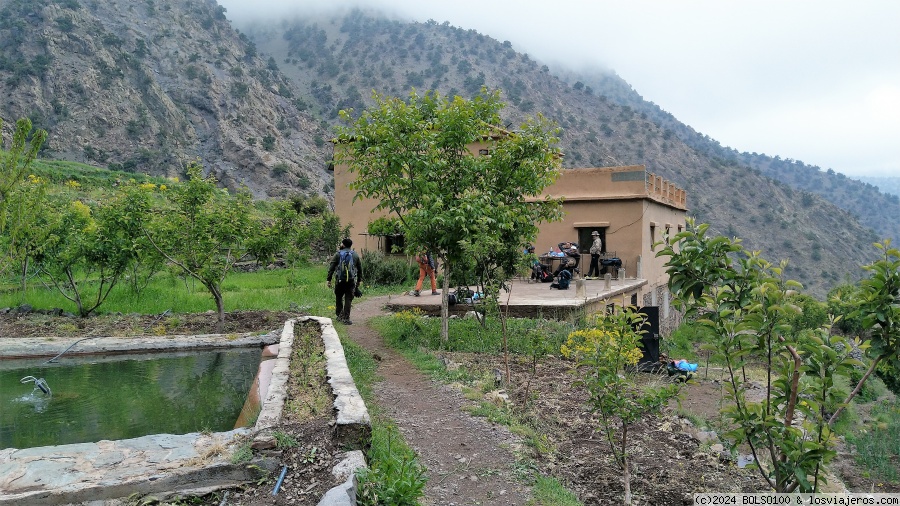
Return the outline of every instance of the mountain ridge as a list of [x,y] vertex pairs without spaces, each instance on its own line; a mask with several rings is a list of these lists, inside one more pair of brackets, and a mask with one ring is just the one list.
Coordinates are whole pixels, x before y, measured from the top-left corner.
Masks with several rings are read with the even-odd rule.
[[699,220],[710,222],[714,232],[741,237],[750,250],[763,250],[770,260],[790,259],[786,275],[797,278],[819,296],[835,284],[860,275],[850,262],[861,264],[874,256],[877,234],[859,224],[849,212],[831,205],[817,195],[764,176],[762,171],[742,164],[735,157],[715,156],[682,140],[674,129],[663,127],[635,103],[627,104],[637,94],[618,76],[608,75],[603,82],[570,84],[545,65],[513,50],[511,43],[443,23],[408,23],[356,10],[342,16],[294,19],[264,26],[248,25],[242,28],[264,53],[270,54],[297,85],[299,95],[309,109],[335,125],[339,109],[351,108],[358,111],[372,102],[360,90],[372,90],[385,95],[405,96],[412,89],[436,89],[446,95],[473,96],[482,85],[501,89],[508,106],[503,114],[504,121],[517,126],[527,115],[542,112],[559,124],[566,168],[639,164],[687,189],[690,214]]
[[179,176],[187,162],[199,157],[207,170],[230,188],[247,185],[256,196],[289,193],[302,181],[319,191],[329,184],[327,148],[312,146],[314,135],[324,136],[317,120],[296,110],[290,83],[258,55],[252,44],[233,29],[218,3],[200,0],[173,0],[158,7],[152,2],[107,2],[92,0],[8,0],[0,6],[0,89],[8,99],[2,112],[8,121],[25,115],[50,134],[41,155],[103,165],[113,168],[169,176]]
[[703,147],[718,144],[707,136],[682,136],[673,116],[668,127],[624,80],[612,74],[571,84],[546,65],[514,50],[509,42],[441,22],[411,23],[356,10],[338,16],[288,19],[234,28],[221,6],[210,0],[173,0],[162,5],[134,0],[103,2],[99,0],[0,0],[0,89],[4,94],[4,137],[17,117],[27,116],[51,135],[41,155],[163,176],[181,175],[185,162],[196,158],[227,187],[249,186],[258,198],[299,193],[330,196],[333,186],[328,138],[342,108],[358,112],[371,103],[371,91],[403,97],[413,90],[435,89],[446,95],[474,96],[483,87],[503,90],[505,124],[518,125],[528,116],[541,113],[558,123],[566,168],[639,164],[687,189],[691,216],[711,224],[712,231],[742,238],[749,250],[760,250],[771,260],[790,259],[787,275],[804,283],[812,293],[822,297],[832,285],[862,275],[857,266],[876,256],[871,244],[880,238],[852,215],[810,191],[768,177],[736,156]]

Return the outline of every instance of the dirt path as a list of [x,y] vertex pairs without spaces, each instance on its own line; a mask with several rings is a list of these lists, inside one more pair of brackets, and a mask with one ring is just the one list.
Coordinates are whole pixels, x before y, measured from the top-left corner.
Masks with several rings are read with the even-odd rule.
[[388,298],[380,297],[366,300],[355,305],[351,315],[354,325],[348,327],[350,338],[369,351],[382,357],[377,373],[384,379],[374,387],[378,405],[397,425],[408,444],[418,453],[420,461],[427,468],[429,479],[425,493],[425,504],[434,506],[465,505],[524,505],[530,497],[530,491],[513,476],[515,459],[510,448],[518,440],[504,428],[464,413],[461,409],[465,401],[457,392],[434,382],[419,372],[404,358],[383,343],[379,335],[367,325],[368,319],[383,313],[382,307]]

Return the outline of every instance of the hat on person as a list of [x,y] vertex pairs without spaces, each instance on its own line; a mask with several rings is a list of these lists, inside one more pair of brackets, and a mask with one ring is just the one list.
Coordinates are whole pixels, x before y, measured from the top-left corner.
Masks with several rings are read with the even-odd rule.
[[600,235],[598,231],[594,230],[596,231],[593,231],[591,235],[594,236],[598,236]]

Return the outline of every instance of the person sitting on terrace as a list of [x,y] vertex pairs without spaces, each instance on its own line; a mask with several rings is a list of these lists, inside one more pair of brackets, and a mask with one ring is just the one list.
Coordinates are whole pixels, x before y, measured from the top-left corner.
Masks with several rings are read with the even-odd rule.
[[580,258],[580,254],[578,251],[577,243],[571,242],[561,242],[558,246],[560,251],[565,254],[565,257],[561,259],[559,267],[554,271],[553,276],[557,277],[562,270],[568,270],[573,276],[578,270],[578,266]]

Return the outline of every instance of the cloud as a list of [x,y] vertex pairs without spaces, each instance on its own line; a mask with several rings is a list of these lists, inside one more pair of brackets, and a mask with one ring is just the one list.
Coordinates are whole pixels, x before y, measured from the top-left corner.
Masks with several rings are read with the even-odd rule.
[[850,174],[900,171],[896,143],[896,87],[900,81],[900,32],[895,25],[900,16],[900,2],[816,0],[735,0],[682,0],[678,2],[589,0],[492,0],[430,0],[333,1],[324,6],[323,2],[275,0],[222,0],[229,17],[238,24],[245,19],[281,19],[355,7],[381,9],[399,19],[422,21],[432,19],[512,42],[514,48],[544,62],[558,62],[574,69],[611,68],[640,94],[703,133],[743,151],[755,151],[797,159]]

